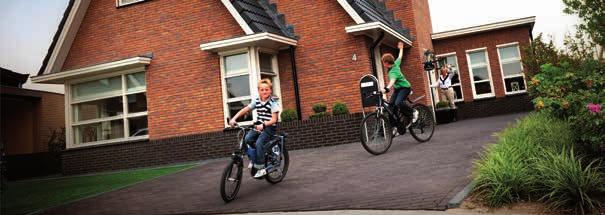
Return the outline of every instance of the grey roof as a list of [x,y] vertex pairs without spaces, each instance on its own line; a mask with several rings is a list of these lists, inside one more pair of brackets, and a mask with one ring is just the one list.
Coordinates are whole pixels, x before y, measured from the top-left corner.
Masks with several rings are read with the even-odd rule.
[[394,11],[388,10],[384,2],[375,0],[347,0],[353,9],[367,22],[380,22],[388,26],[402,35],[407,38],[412,39],[409,29],[405,28],[400,20],[395,19],[393,12]]
[[292,25],[288,25],[285,21],[285,18],[283,14],[278,13],[276,5],[266,0],[230,0],[232,4],[252,30],[256,33],[266,32],[288,37],[290,38],[297,39]]

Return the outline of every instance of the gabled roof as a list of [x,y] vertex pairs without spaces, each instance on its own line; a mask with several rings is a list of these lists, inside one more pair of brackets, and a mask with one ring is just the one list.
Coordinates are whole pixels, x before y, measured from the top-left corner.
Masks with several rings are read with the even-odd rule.
[[232,15],[238,22],[247,35],[259,33],[269,33],[294,39],[298,38],[294,33],[293,26],[286,23],[284,15],[279,13],[275,4],[270,3],[268,0],[222,0],[223,3]]
[[37,74],[39,76],[43,74],[49,62],[49,60],[54,49],[57,44],[60,35],[65,26],[68,16],[69,15],[74,4],[74,0],[69,0],[68,5],[65,11],[64,10],[63,16],[55,33],[53,37],[52,41],[45,57],[43,60],[42,64]]
[[530,34],[533,29],[535,22],[535,16],[530,16],[532,17],[528,17],[498,22],[481,25],[464,28],[435,33],[434,32],[431,36],[433,40],[437,40],[450,38],[472,34],[501,29],[522,26],[530,26]]
[[385,3],[381,1],[371,0],[346,0],[350,5],[365,22],[379,22],[391,28],[400,34],[407,38],[411,38],[409,29],[405,28],[400,20],[395,19],[393,11],[387,9]]

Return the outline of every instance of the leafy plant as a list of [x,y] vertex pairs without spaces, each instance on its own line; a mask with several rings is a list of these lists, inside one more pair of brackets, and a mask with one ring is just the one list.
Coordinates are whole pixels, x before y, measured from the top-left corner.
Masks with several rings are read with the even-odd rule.
[[449,107],[449,103],[444,101],[440,101],[435,105],[436,109],[445,108]]
[[540,199],[544,201],[551,207],[557,209],[569,209],[574,210],[576,214],[583,214],[594,211],[601,206],[599,200],[604,191],[603,180],[603,174],[599,172],[597,159],[587,165],[582,165],[582,159],[575,156],[573,150],[564,150],[560,152],[553,152],[547,151],[544,156],[536,162],[536,169],[539,173],[538,180],[540,183],[540,189],[544,194]]
[[313,105],[312,108],[315,114],[322,113],[322,112],[326,112],[327,108],[327,105],[323,103],[320,103]]
[[337,102],[333,105],[332,110],[332,114],[336,116],[337,115],[344,115],[349,114],[349,111],[347,105],[345,103]]
[[296,111],[292,109],[284,109],[282,113],[281,114],[281,118],[282,122],[289,122],[293,121],[298,120],[298,115]]

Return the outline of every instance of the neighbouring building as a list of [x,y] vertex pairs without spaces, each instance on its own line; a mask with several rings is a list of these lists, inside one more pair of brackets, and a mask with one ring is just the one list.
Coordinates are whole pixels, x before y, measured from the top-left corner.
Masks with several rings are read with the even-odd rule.
[[0,67],[0,77],[1,117],[0,146],[3,156],[4,166],[7,170],[6,175],[9,179],[13,179],[51,174],[60,171],[60,160],[58,154],[51,152],[57,152],[64,146],[56,145],[57,141],[64,139],[61,135],[64,127],[64,96],[60,94],[21,88],[30,75],[17,73]]
[[[428,0],[383,1],[371,0],[333,0],[311,1],[254,0],[176,1],[162,0],[71,0],[38,75],[32,79],[37,83],[65,84],[65,118],[68,150],[64,152],[63,161],[64,172],[71,173],[134,167],[200,159],[227,155],[232,148],[221,131],[226,125],[226,120],[247,104],[255,94],[257,81],[263,78],[273,79],[275,94],[283,108],[296,110],[303,120],[310,118],[313,104],[324,103],[330,107],[336,102],[344,102],[354,114],[332,120],[304,121],[283,126],[293,134],[290,143],[296,148],[320,146],[355,141],[361,108],[358,81],[365,74],[375,74],[383,85],[386,77],[380,62],[380,55],[394,51],[398,40],[405,43],[402,71],[412,83],[415,97],[424,95],[423,104],[432,105],[428,86],[431,76],[422,67],[424,49],[435,49],[438,54],[456,55],[463,69],[467,49],[472,58],[479,49],[486,46],[489,56],[490,92],[496,96],[491,101],[483,90],[483,79],[473,81],[481,93],[474,97],[468,70],[460,70],[460,110],[469,109],[468,118],[488,113],[470,113],[475,110],[502,103],[526,102],[526,94],[509,98],[499,77],[498,59],[492,62],[495,45],[505,44],[505,68],[514,61],[507,48],[515,42],[521,47],[530,42],[533,20],[519,27],[525,31],[512,31],[507,27],[448,34],[442,37],[432,32]],[[472,73],[481,75],[480,61],[473,58]],[[324,134],[332,130],[347,137],[332,139]],[[491,34],[498,35],[509,40],[487,41]],[[494,108],[490,115],[507,112],[506,108]],[[473,42],[456,42],[462,38],[477,39]],[[242,121],[251,121],[254,116],[250,114]],[[318,129],[316,123],[325,127]]]

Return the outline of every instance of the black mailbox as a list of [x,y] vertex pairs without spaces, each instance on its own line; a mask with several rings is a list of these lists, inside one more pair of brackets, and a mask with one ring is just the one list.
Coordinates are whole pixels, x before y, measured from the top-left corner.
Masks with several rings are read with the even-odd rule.
[[363,76],[360,80],[360,89],[362,105],[363,108],[368,107],[376,106],[378,101],[378,95],[372,95],[372,93],[379,90],[378,81],[376,77],[368,74],[368,75]]

